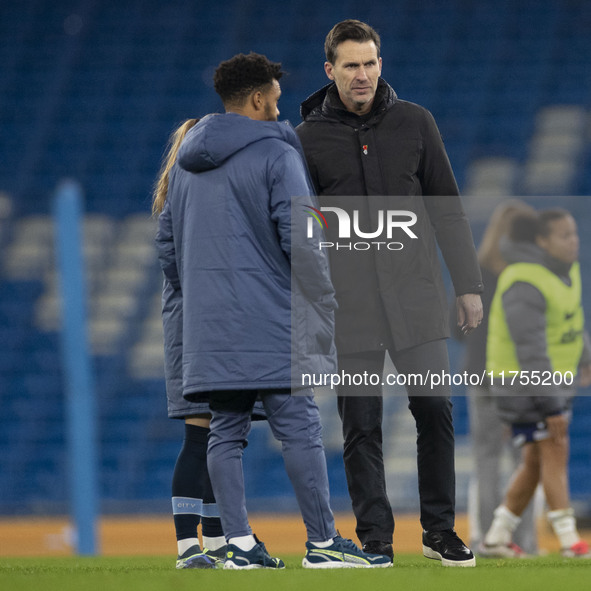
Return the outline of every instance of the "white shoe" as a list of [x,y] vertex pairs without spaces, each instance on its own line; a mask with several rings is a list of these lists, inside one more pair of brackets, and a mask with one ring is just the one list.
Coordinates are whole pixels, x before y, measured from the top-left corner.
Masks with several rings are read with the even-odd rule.
[[478,554],[483,557],[490,558],[524,558],[528,555],[516,544],[512,542],[508,544],[489,545],[482,542],[478,548]]
[[591,551],[587,542],[583,540],[581,540],[569,548],[565,548],[561,549],[561,556],[569,558],[591,558]]

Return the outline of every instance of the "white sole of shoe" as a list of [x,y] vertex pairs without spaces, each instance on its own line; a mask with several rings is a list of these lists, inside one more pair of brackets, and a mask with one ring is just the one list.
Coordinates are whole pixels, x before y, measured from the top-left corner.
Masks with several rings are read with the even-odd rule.
[[384,564],[376,564],[372,565],[355,563],[339,562],[328,561],[319,563],[311,563],[305,557],[302,561],[303,568],[312,569],[332,569],[355,568],[387,568],[393,566],[392,562]]
[[280,570],[286,567],[271,567],[265,566],[258,564],[252,564],[243,566],[241,565],[237,565],[231,561],[226,560],[223,566],[223,569],[234,570],[252,570],[261,569]]
[[240,566],[233,564],[235,563],[229,562],[227,561],[224,565],[224,569],[229,570],[249,570],[262,569],[263,567],[262,565],[252,564],[253,565]]
[[462,561],[449,560],[442,557],[442,555],[429,547],[423,545],[423,555],[427,558],[441,561],[442,566],[451,567],[476,567],[476,560],[474,556],[470,559]]

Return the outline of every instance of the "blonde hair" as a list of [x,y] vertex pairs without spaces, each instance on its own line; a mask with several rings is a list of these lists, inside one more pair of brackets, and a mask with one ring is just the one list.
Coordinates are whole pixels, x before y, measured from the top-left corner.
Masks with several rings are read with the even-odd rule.
[[532,213],[536,210],[524,202],[517,199],[510,199],[500,204],[494,211],[484,234],[478,250],[478,260],[481,266],[489,270],[498,275],[508,265],[500,251],[499,245],[501,238],[507,235],[512,221],[518,214]]
[[186,134],[200,119],[188,119],[181,124],[173,133],[169,138],[167,151],[164,156],[163,161],[158,178],[156,182],[153,194],[152,215],[158,215],[163,210],[167,195],[168,189],[170,171],[175,164],[180,146]]

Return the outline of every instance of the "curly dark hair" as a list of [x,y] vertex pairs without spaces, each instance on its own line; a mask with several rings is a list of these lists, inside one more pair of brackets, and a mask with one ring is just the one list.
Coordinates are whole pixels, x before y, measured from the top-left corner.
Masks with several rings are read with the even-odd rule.
[[261,89],[268,85],[272,84],[273,80],[279,80],[283,74],[280,63],[271,62],[266,56],[252,52],[247,55],[241,53],[226,61],[220,63],[215,72],[213,80],[215,90],[221,98],[224,104],[243,104],[246,99],[253,91]]

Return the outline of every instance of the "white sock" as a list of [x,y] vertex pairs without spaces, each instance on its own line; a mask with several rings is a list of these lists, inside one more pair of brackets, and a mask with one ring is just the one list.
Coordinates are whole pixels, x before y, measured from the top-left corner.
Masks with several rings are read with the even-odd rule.
[[576,528],[576,523],[574,515],[574,510],[571,508],[549,511],[547,515],[555,534],[559,540],[561,548],[569,548],[580,541],[580,538]]
[[204,548],[207,548],[209,550],[217,550],[221,548],[226,545],[226,541],[224,536],[213,537],[203,536],[203,542]]
[[178,556],[182,556],[189,548],[196,545],[199,546],[199,539],[195,537],[196,538],[188,538],[177,541]]
[[245,551],[249,551],[253,549],[256,545],[256,541],[253,535],[241,536],[230,538],[228,542],[230,544],[232,544]]
[[316,547],[319,548],[326,548],[333,544],[333,538],[329,539],[330,540],[319,542],[309,542],[312,544]]
[[513,533],[521,521],[521,517],[514,515],[505,505],[500,505],[494,512],[494,519],[488,531],[485,536],[484,543],[490,546],[503,545],[507,545],[511,543]]

